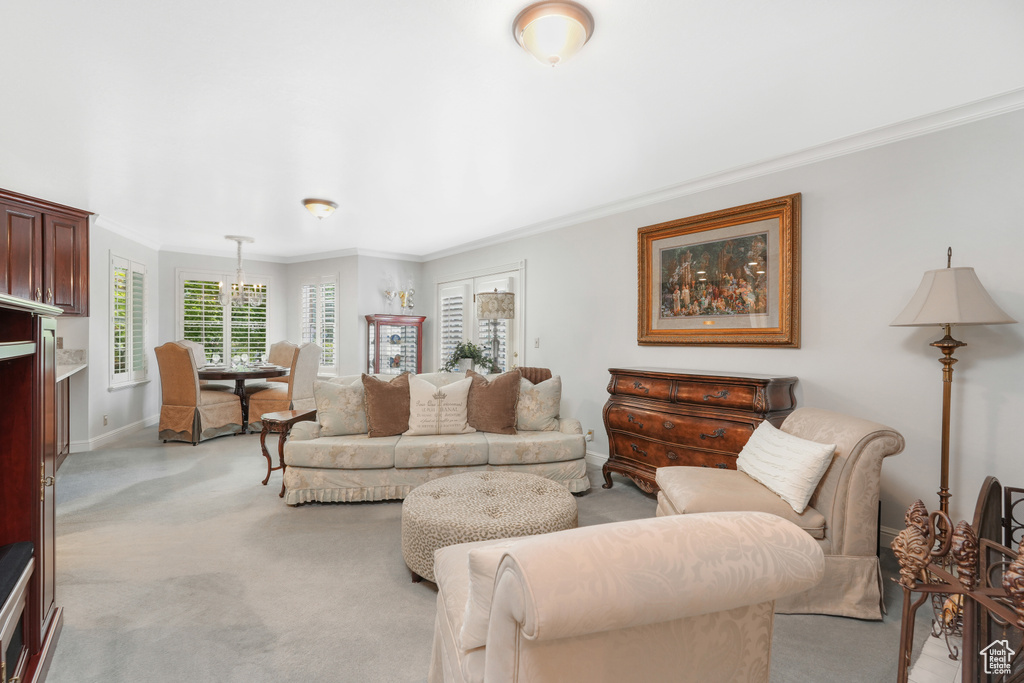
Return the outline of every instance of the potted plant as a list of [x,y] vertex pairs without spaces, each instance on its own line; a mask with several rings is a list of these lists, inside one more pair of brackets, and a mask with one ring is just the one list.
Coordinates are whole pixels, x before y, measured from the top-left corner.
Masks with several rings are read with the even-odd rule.
[[468,369],[472,366],[481,366],[491,372],[496,372],[500,370],[495,362],[478,346],[472,342],[459,342],[441,368],[444,372],[451,372]]

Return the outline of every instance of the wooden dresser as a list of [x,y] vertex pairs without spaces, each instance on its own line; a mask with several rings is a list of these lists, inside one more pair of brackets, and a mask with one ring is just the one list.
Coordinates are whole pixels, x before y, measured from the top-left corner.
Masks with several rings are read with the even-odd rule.
[[751,374],[733,374],[704,371],[700,372],[657,368],[612,368],[608,390],[610,397],[602,410],[609,443],[609,459],[603,467],[604,488],[610,488],[612,471],[627,476],[648,493],[656,492],[655,473],[657,467],[683,465],[736,469],[736,457],[758,424],[766,419],[778,427],[795,406],[794,386],[798,378]]

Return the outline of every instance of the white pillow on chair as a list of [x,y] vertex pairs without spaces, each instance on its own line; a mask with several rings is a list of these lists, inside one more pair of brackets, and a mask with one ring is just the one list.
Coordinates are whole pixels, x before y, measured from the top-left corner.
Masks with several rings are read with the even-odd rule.
[[803,513],[819,482],[830,464],[836,448],[836,444],[821,444],[791,435],[778,429],[767,421],[763,421],[757,428],[739,454],[737,460],[737,468],[772,491],[788,503],[798,515]]

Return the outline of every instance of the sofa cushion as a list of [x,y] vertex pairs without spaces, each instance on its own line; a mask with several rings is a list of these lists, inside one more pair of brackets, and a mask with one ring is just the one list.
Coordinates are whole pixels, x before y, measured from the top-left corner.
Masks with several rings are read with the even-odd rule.
[[472,383],[469,394],[468,421],[469,425],[479,431],[501,434],[515,434],[517,419],[516,407],[518,403],[521,378],[519,371],[515,370],[504,373],[491,380],[469,369],[467,374]]
[[368,428],[368,434],[371,438],[400,435],[409,428],[409,405],[410,399],[408,374],[399,375],[389,382],[380,380],[364,373],[361,377],[365,393],[365,405]]
[[321,426],[320,436],[363,434],[368,432],[364,400],[364,388],[360,378],[348,385],[318,381],[314,383],[314,395],[317,413],[317,420]]
[[335,436],[322,437],[308,440],[289,440],[285,452],[285,461],[288,466],[306,467],[326,469],[388,469],[395,466],[395,452],[399,436],[370,439],[366,433],[357,435]]
[[788,503],[798,515],[802,513],[831,461],[836,448],[836,444],[822,444],[807,440],[779,430],[767,421],[763,421],[755,430],[738,455],[736,467],[764,485]]
[[395,448],[394,462],[396,468],[450,467],[454,466],[485,465],[488,461],[488,444],[483,434],[477,432],[454,435],[434,435],[402,436]]
[[657,468],[655,480],[660,489],[659,500],[670,506],[672,512],[679,514],[736,511],[758,511],[770,513],[791,521],[818,540],[825,539],[825,517],[812,507],[807,507],[802,514],[797,514],[791,506],[767,488],[744,473],[736,470],[679,466]]
[[403,435],[434,435],[471,433],[477,430],[467,424],[468,406],[468,397],[472,381],[468,378],[440,387],[416,376],[412,376],[408,379],[410,396],[408,428]]
[[565,461],[583,458],[585,454],[585,440],[582,434],[568,434],[556,431],[546,432],[528,432],[520,431],[517,435],[485,434],[488,445],[488,462],[492,465],[527,464]]
[[561,381],[559,376],[555,376],[538,384],[533,384],[525,379],[521,379],[519,399],[517,406],[517,429],[529,431],[553,431],[558,429],[558,419],[560,407]]

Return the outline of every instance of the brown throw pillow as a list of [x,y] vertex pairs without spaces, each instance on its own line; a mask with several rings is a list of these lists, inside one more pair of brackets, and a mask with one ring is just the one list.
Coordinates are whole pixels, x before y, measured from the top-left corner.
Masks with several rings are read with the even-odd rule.
[[468,425],[479,431],[501,434],[516,434],[517,407],[521,377],[518,369],[504,373],[490,381],[470,369],[466,375],[472,379],[468,401]]
[[409,375],[405,374],[400,375],[389,382],[382,381],[364,373],[362,377],[365,399],[365,407],[369,438],[399,435],[409,429],[410,403]]

